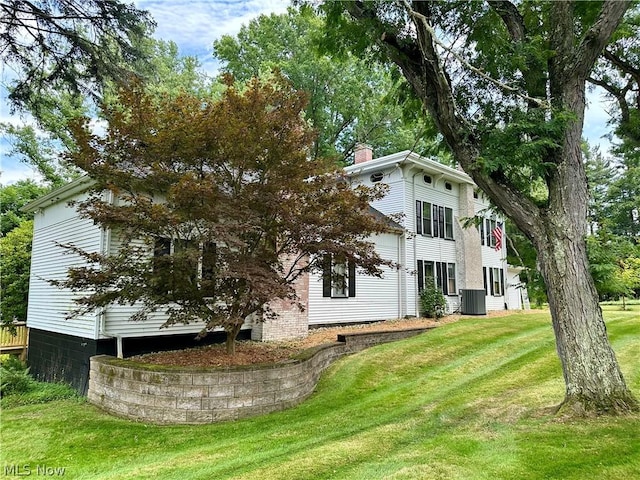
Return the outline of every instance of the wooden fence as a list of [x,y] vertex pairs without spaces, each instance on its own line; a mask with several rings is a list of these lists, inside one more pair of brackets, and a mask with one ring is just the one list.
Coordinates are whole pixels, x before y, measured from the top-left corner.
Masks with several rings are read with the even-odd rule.
[[26,358],[28,339],[28,329],[25,322],[16,322],[12,325],[15,327],[15,334],[10,327],[6,327],[4,326],[0,327],[0,354],[18,354],[24,361]]

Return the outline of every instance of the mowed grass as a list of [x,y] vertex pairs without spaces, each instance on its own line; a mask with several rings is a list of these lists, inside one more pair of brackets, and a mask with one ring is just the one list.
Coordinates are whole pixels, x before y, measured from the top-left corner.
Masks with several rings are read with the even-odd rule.
[[[379,346],[341,360],[327,370],[312,397],[294,409],[248,420],[203,426],[154,426],[110,417],[88,404],[70,400],[6,409],[2,414],[2,469],[11,464],[65,468],[65,478],[90,479],[314,479],[617,479],[640,479],[640,415],[621,418],[558,419],[549,410],[563,399],[564,386],[548,314],[529,314],[487,319],[465,319],[405,341]],[[609,335],[630,387],[640,397],[640,312],[607,307],[606,313]]]

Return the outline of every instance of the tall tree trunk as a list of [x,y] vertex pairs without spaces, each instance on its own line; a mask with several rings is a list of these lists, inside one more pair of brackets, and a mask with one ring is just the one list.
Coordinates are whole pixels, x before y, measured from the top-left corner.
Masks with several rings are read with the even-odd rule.
[[[594,283],[589,271],[586,251],[587,183],[580,149],[585,103],[585,82],[595,62],[629,6],[629,1],[604,1],[598,18],[579,41],[574,34],[574,2],[552,2],[547,37],[554,53],[548,60],[548,70],[541,75],[546,65],[533,55],[523,73],[529,95],[549,101],[553,106],[548,115],[574,114],[560,138],[549,138],[562,143],[549,151],[544,161],[549,200],[547,206],[541,206],[512,183],[504,171],[487,171],[480,162],[483,134],[458,106],[450,73],[436,45],[437,28],[432,28],[432,2],[401,2],[415,26],[416,41],[409,42],[377,17],[374,9],[364,2],[348,2],[347,8],[353,17],[367,23],[377,20],[383,35],[375,34],[391,60],[395,62],[428,111],[452,150],[454,157],[475,182],[535,245],[541,270],[547,286],[558,351],[566,384],[566,394],[562,407],[582,413],[625,412],[639,409],[638,404],[626,385],[609,342]],[[524,22],[515,3],[503,0],[489,2],[503,20],[515,43],[528,43]],[[541,105],[530,96],[526,99],[530,109]]]
[[564,400],[560,408],[577,414],[594,413],[619,413],[637,409],[638,404],[627,387],[608,339],[606,329],[594,284],[588,268],[585,241],[572,239],[566,230],[566,220],[550,217],[541,236],[545,240],[536,244],[541,272],[546,282],[557,350],[561,363],[566,387]]

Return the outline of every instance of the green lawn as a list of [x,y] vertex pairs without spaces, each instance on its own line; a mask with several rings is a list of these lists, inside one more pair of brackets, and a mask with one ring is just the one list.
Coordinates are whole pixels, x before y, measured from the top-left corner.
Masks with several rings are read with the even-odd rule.
[[[339,478],[348,479],[626,479],[640,478],[640,417],[561,420],[549,415],[549,408],[561,401],[564,389],[548,315],[532,314],[490,319],[462,320],[405,341],[379,346],[340,360],[325,373],[314,395],[300,406],[287,411],[239,422],[202,426],[155,426],[109,417],[86,403],[70,400],[6,409],[2,414],[2,468],[27,464],[34,473],[38,465],[66,469],[64,478],[83,479],[216,479],[233,478],[266,480]],[[605,308],[610,336],[630,387],[640,397],[640,310],[621,312],[614,306]]]

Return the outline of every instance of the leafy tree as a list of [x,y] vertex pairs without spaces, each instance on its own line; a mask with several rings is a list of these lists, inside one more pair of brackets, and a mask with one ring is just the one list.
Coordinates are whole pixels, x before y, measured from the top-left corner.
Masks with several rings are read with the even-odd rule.
[[[338,261],[356,265],[367,274],[380,275],[380,265],[391,263],[380,258],[367,238],[370,234],[383,231],[386,226],[368,213],[370,201],[382,195],[380,189],[354,188],[326,160],[309,158],[313,137],[302,115],[305,98],[280,78],[264,84],[254,79],[242,93],[227,79],[228,87],[220,101],[205,101],[196,94],[168,95],[159,99],[135,89],[122,92],[117,107],[107,111],[108,127],[103,137],[91,133],[86,120],[74,133],[78,148],[70,158],[71,163],[83,167],[96,182],[94,195],[77,206],[82,215],[111,230],[121,246],[117,253],[109,256],[82,251],[70,244],[65,247],[87,259],[88,266],[70,269],[68,279],[54,284],[91,294],[80,299],[76,313],[119,302],[140,306],[133,319],[144,319],[152,311],[163,310],[168,314],[167,325],[203,319],[206,324],[201,334],[221,326],[227,333],[227,352],[234,353],[235,338],[247,316],[254,314],[264,319],[275,315],[269,303],[277,299],[296,302],[295,281],[306,272],[319,270],[328,254]],[[116,200],[107,202],[101,193],[106,190],[113,192]]]
[[23,206],[48,192],[48,189],[30,180],[22,180],[13,184],[5,186],[0,186],[0,236],[4,236],[19,225],[23,221],[32,217],[32,214],[27,214],[20,211]]
[[147,12],[115,0],[86,0],[82,1],[64,0],[1,0],[0,7],[0,59],[18,72],[18,77],[12,86],[9,98],[13,105],[30,111],[38,120],[46,111],[41,106],[43,97],[50,97],[51,92],[64,91],[86,95],[95,95],[100,92],[106,78],[124,81],[130,75],[125,66],[141,56],[136,40],[149,34],[154,24]]
[[590,196],[588,217],[590,234],[593,235],[601,228],[611,229],[611,222],[609,216],[609,211],[611,206],[610,199],[610,189],[615,173],[614,169],[611,165],[611,160],[604,157],[598,149],[594,150],[590,148],[587,143],[583,143],[583,150],[585,157],[585,168]]
[[610,203],[608,214],[612,229],[616,234],[634,237],[636,242],[640,242],[640,11],[636,8],[629,12],[610,43],[605,49],[589,79],[592,84],[602,87],[613,101],[612,122],[616,127],[614,132],[618,140],[614,145],[613,151],[620,160],[616,177],[609,191]]
[[318,133],[313,153],[317,156],[334,156],[341,160],[351,156],[357,141],[371,145],[379,156],[412,148],[422,154],[434,154],[438,149],[432,124],[428,118],[400,108],[406,82],[399,80],[394,68],[373,61],[369,58],[360,59],[350,54],[337,58],[321,52],[319,41],[322,35],[322,19],[309,8],[304,7],[299,10],[290,8],[286,14],[261,16],[242,27],[236,37],[226,35],[214,42],[214,54],[222,63],[221,69],[243,82],[259,76],[269,75],[276,68],[297,88],[310,94],[306,116]]
[[[117,101],[118,84],[112,80],[104,78],[94,99],[75,95],[67,91],[45,91],[39,93],[36,112],[27,107],[24,108],[37,116],[37,128],[30,124],[20,125],[0,123],[0,131],[4,132],[12,145],[10,155],[14,156],[34,168],[48,185],[58,187],[66,183],[79,175],[78,170],[61,161],[61,154],[75,148],[69,127],[78,116],[89,115],[96,116],[95,123],[100,124],[100,104],[109,105]],[[183,90],[205,95],[215,94],[219,87],[213,85],[207,77],[199,71],[200,64],[195,57],[180,57],[176,43],[146,38],[135,40],[136,48],[145,59],[133,61],[128,67],[146,86],[149,92],[156,94],[177,94]],[[95,104],[97,98],[102,99],[102,103]]]
[[2,271],[0,277],[0,287],[2,294],[0,301],[0,323],[10,323],[15,320],[26,321],[30,266],[32,235],[33,237],[33,221],[26,220],[0,239],[0,256],[2,260]]
[[608,212],[608,218],[613,232],[619,235],[627,236],[640,243],[640,157],[637,162],[630,159],[622,163],[616,176],[609,189],[608,194],[609,205]]
[[633,296],[636,290],[640,289],[640,258],[636,257],[630,257],[620,262],[619,278],[619,282],[622,286],[623,309],[626,309],[626,296]]
[[[397,63],[418,98],[422,101],[452,151],[455,160],[534,245],[547,290],[557,346],[566,386],[563,410],[585,412],[625,412],[638,409],[638,403],[627,386],[609,342],[594,282],[589,272],[585,239],[589,195],[580,146],[585,107],[585,84],[598,58],[609,44],[631,1],[577,2],[513,2],[501,0],[482,2],[423,2],[404,0],[392,4],[380,1],[325,2],[329,17],[328,42],[362,52],[369,47],[379,50],[381,57]],[[532,190],[539,185],[545,186],[546,196],[539,199]]]

